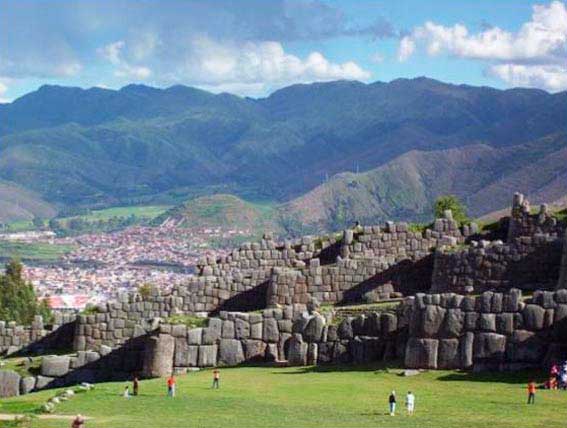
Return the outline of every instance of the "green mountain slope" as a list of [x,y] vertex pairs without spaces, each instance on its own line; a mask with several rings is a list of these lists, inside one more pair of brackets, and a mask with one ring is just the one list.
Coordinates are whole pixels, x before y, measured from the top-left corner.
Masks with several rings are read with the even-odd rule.
[[[369,197],[360,214],[371,211],[375,217],[408,215],[418,218],[428,211],[429,197],[445,190],[467,162],[443,163],[434,152],[451,153],[451,159],[465,158],[480,145],[496,153],[494,159],[486,153],[468,180],[486,187],[495,186],[488,194],[500,196],[508,186],[529,193],[532,185],[541,188],[542,194],[556,194],[566,190],[562,182],[548,178],[561,166],[546,158],[547,145],[533,143],[547,138],[564,145],[567,128],[567,93],[552,94],[532,89],[497,90],[492,88],[450,85],[423,77],[368,84],[344,81],[289,86],[263,99],[242,98],[227,94],[214,95],[197,89],[178,86],[162,90],[134,84],[117,91],[46,86],[0,108],[0,178],[33,192],[53,205],[96,207],[139,204],[166,204],[213,193],[231,193],[248,200],[266,200],[298,206],[292,200],[316,189],[326,178],[350,171],[368,172],[369,176],[360,176],[360,190],[343,197],[306,195],[304,201],[343,199],[339,205],[355,211],[363,196]],[[537,161],[548,183],[531,184],[509,173],[505,182],[501,164],[523,166]],[[461,192],[474,210],[481,212],[488,201],[464,186]],[[321,218],[351,218],[329,202]],[[332,180],[336,185],[335,194],[348,188],[349,174]]]

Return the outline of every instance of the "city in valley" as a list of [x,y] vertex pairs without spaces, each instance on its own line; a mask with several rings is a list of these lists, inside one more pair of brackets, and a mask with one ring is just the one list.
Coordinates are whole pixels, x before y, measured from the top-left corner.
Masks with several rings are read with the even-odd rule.
[[181,285],[194,273],[196,264],[201,257],[216,257],[227,253],[227,243],[245,239],[252,234],[249,229],[231,229],[219,227],[185,228],[164,225],[157,227],[133,227],[110,233],[88,234],[71,237],[57,237],[53,232],[25,232],[0,234],[0,241],[32,245],[39,243],[54,246],[64,246],[73,248],[56,260],[46,263],[24,262],[24,275],[35,287],[38,294],[42,297],[47,298],[52,308],[66,310],[81,309],[88,305],[94,305],[110,299],[120,292],[132,290],[146,284],[166,291],[175,285]]

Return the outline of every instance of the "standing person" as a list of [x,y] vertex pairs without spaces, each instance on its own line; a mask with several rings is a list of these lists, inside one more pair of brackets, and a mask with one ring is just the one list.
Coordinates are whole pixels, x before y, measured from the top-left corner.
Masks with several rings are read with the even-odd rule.
[[530,380],[529,384],[528,382],[528,399],[527,404],[535,404],[536,385],[534,381],[533,380]]
[[138,395],[139,387],[139,381],[137,377],[135,376],[133,380],[133,395],[136,396]]
[[406,406],[407,412],[409,416],[413,415],[414,412],[415,398],[414,394],[410,391],[409,390],[406,396]]
[[396,394],[394,390],[393,390],[390,395],[389,398],[389,406],[390,416],[395,416],[396,402]]
[[130,396],[129,386],[126,386],[124,390],[123,396],[127,399],[131,397]]
[[175,397],[175,390],[176,382],[173,374],[167,379],[168,395],[168,396],[173,397]]
[[71,428],[83,428],[85,420],[84,419],[79,413],[73,421],[72,420]]
[[220,373],[218,369],[214,369],[213,374],[213,381],[212,388],[215,389],[219,389],[220,375]]

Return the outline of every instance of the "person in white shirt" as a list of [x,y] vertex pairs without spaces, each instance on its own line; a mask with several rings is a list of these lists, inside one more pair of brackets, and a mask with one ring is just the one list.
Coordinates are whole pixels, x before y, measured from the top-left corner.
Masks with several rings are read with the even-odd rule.
[[414,394],[410,391],[409,390],[406,396],[406,407],[408,415],[413,415],[414,412],[415,398]]

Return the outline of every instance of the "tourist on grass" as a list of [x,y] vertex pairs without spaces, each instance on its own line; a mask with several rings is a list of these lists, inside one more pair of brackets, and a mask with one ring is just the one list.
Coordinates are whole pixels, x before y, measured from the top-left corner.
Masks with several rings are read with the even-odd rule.
[[173,397],[175,397],[175,389],[176,383],[173,373],[167,380],[168,396]]
[[79,413],[74,420],[72,422],[71,428],[83,428],[84,426],[84,419]]
[[395,415],[396,403],[396,396],[395,391],[392,391],[389,397],[389,406],[390,416],[394,416]]
[[126,386],[123,393],[124,398],[128,399],[129,397],[130,399],[130,395],[129,386]]
[[139,381],[137,377],[134,377],[133,382],[133,395],[136,396],[138,395],[139,385]]
[[406,407],[408,415],[413,415],[414,412],[415,398],[414,394],[410,391],[409,390],[406,396]]
[[219,387],[220,377],[220,373],[218,369],[214,369],[213,374],[213,382],[212,386],[213,390],[214,388],[218,389]]
[[527,404],[535,404],[535,400],[536,386],[535,382],[533,380],[529,380],[531,381],[528,384],[528,400]]

